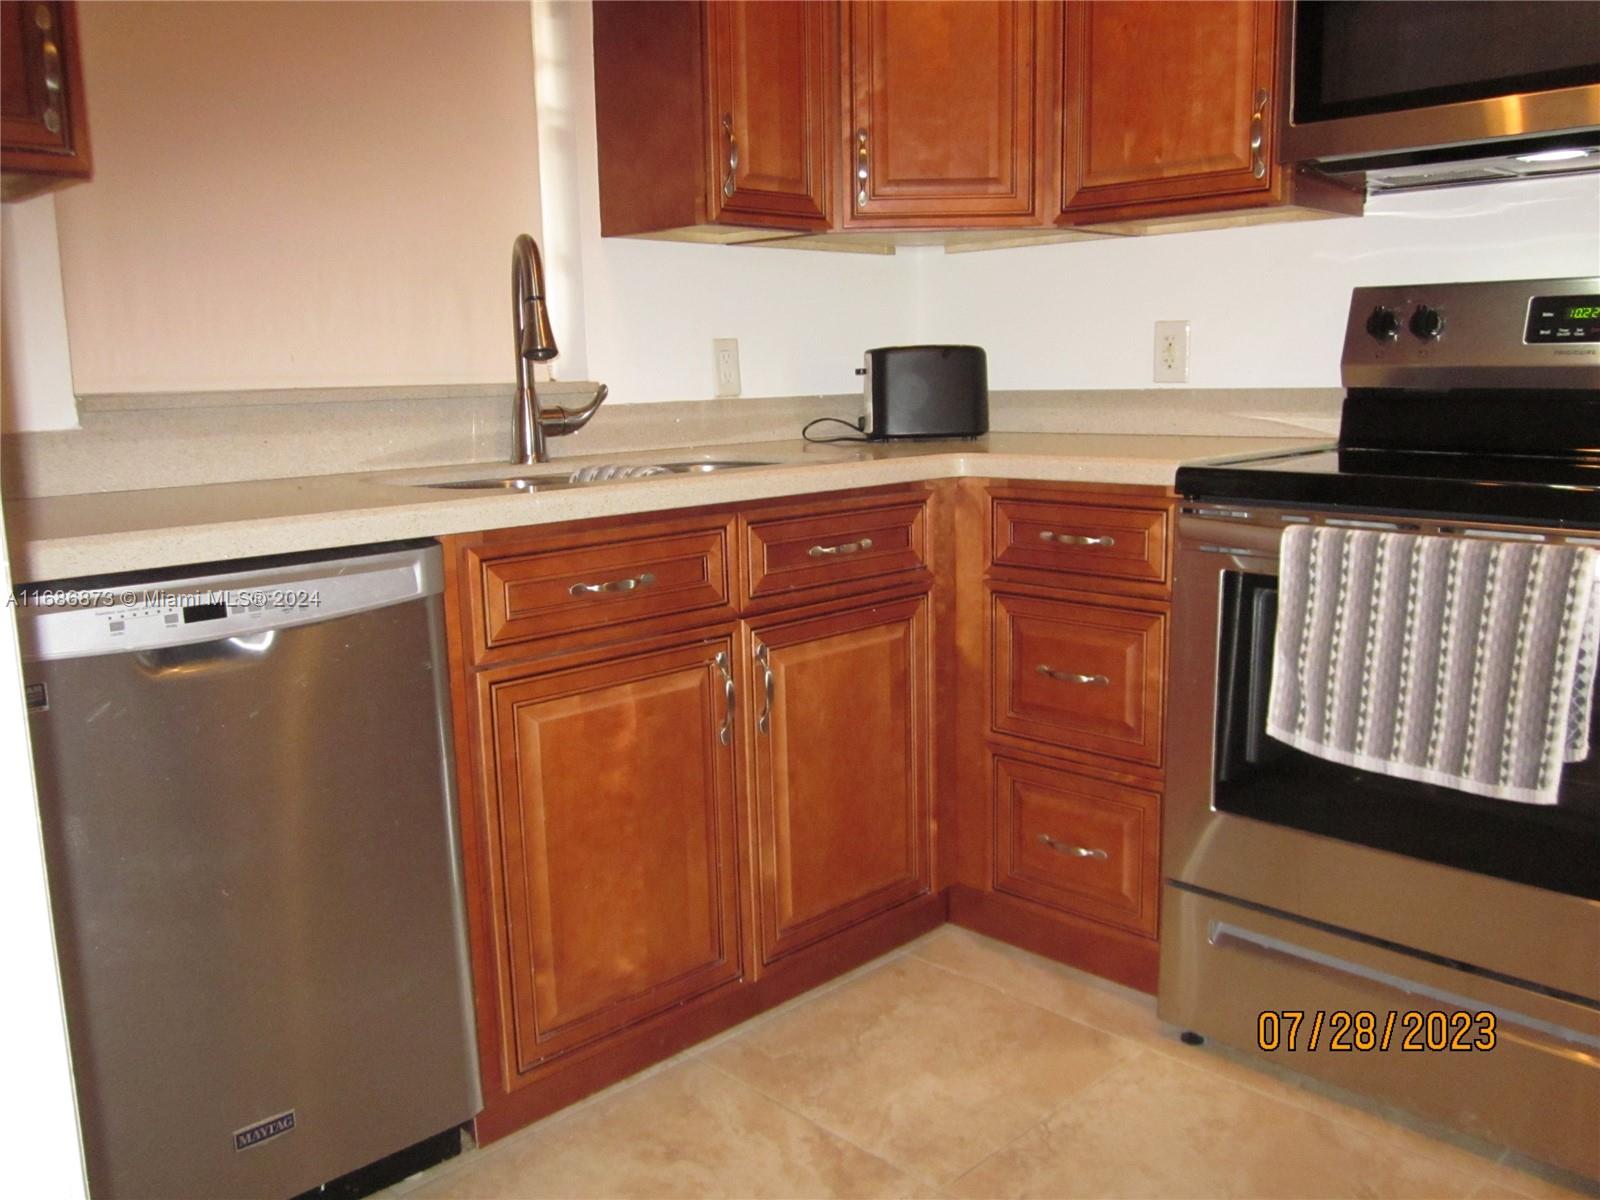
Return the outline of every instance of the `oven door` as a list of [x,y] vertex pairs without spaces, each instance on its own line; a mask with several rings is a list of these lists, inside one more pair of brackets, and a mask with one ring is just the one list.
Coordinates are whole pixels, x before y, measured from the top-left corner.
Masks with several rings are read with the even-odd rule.
[[1278,539],[1286,523],[1304,515],[1263,512],[1235,515],[1186,513],[1180,517],[1174,606],[1168,796],[1163,871],[1170,881],[1587,999],[1600,999],[1600,755],[1567,768],[1558,805],[1552,807],[1488,800],[1451,789],[1384,776],[1316,758],[1269,739],[1264,730],[1275,626]]
[[1503,139],[1523,139],[1592,127],[1600,121],[1600,26],[1582,5],[1549,4],[1548,0],[1512,0],[1402,4],[1356,0],[1299,0],[1294,12],[1291,99],[1283,131],[1283,152],[1288,161],[1337,159]]

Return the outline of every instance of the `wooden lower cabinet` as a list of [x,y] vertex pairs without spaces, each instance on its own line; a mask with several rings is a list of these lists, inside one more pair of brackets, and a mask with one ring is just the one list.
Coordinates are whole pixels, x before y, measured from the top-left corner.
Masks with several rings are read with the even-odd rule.
[[480,682],[488,760],[494,764],[490,792],[503,879],[503,975],[509,1000],[508,1065],[518,1074],[740,976],[731,703],[725,694],[734,642],[727,637],[545,674],[489,676]]
[[768,963],[927,891],[930,885],[929,808],[929,720],[931,677],[928,598],[920,596],[799,619],[776,617],[751,625],[754,798],[758,869],[758,925],[761,962]]

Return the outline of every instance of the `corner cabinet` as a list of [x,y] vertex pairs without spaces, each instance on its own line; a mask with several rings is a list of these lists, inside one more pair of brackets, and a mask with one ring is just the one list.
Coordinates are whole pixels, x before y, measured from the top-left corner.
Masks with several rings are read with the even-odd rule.
[[1002,246],[1362,212],[1363,194],[1276,161],[1276,127],[1288,48],[1289,8],[1279,0],[848,0],[613,3],[595,5],[595,56],[603,234],[724,242],[759,241],[825,248],[886,250],[895,245],[943,241],[947,247]]
[[831,219],[838,53],[838,15],[833,5],[815,0],[652,0],[594,5],[596,93],[602,234],[616,237],[678,229],[682,236],[714,241],[771,236],[773,230],[804,231],[828,229]]
[[889,222],[902,228],[1037,223],[1045,213],[1042,192],[1053,156],[1043,131],[1053,114],[1056,4],[1042,0],[852,0],[846,6],[848,69],[845,140],[849,162],[845,227],[868,227]]
[[1287,53],[1288,6],[1268,0],[1068,0],[1062,44],[1063,82],[1061,225],[1100,225],[1114,232],[1136,233],[1158,228],[1160,222],[1242,210],[1279,209],[1279,216],[1312,215],[1300,207],[1360,213],[1362,197],[1319,177],[1301,174],[1276,162],[1276,116],[1287,98],[1279,94],[1282,56]]
[[86,109],[78,46],[77,10],[75,4],[58,0],[3,0],[0,4],[0,179],[0,194],[5,201],[16,200],[89,178],[91,166]]

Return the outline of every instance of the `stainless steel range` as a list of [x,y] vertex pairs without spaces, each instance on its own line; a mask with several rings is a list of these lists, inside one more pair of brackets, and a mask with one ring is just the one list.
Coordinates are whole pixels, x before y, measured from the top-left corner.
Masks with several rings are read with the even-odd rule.
[[1160,1012],[1168,1023],[1394,1103],[1595,1178],[1600,1166],[1600,753],[1566,764],[1552,804],[1518,803],[1341,763],[1293,748],[1267,734],[1282,538],[1294,526],[1386,531],[1438,538],[1600,548],[1600,278],[1356,289],[1341,364],[1347,391],[1338,446],[1306,453],[1261,457],[1183,468],[1176,570]]

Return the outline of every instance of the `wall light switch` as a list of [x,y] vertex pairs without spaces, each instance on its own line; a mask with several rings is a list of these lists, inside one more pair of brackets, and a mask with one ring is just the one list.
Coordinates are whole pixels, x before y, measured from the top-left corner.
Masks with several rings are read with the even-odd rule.
[[741,387],[738,342],[736,338],[718,338],[713,340],[715,375],[715,396],[720,397],[737,397],[741,395]]
[[1184,320],[1171,320],[1155,322],[1153,377],[1154,382],[1182,383],[1189,381],[1189,347],[1190,331],[1189,322]]

